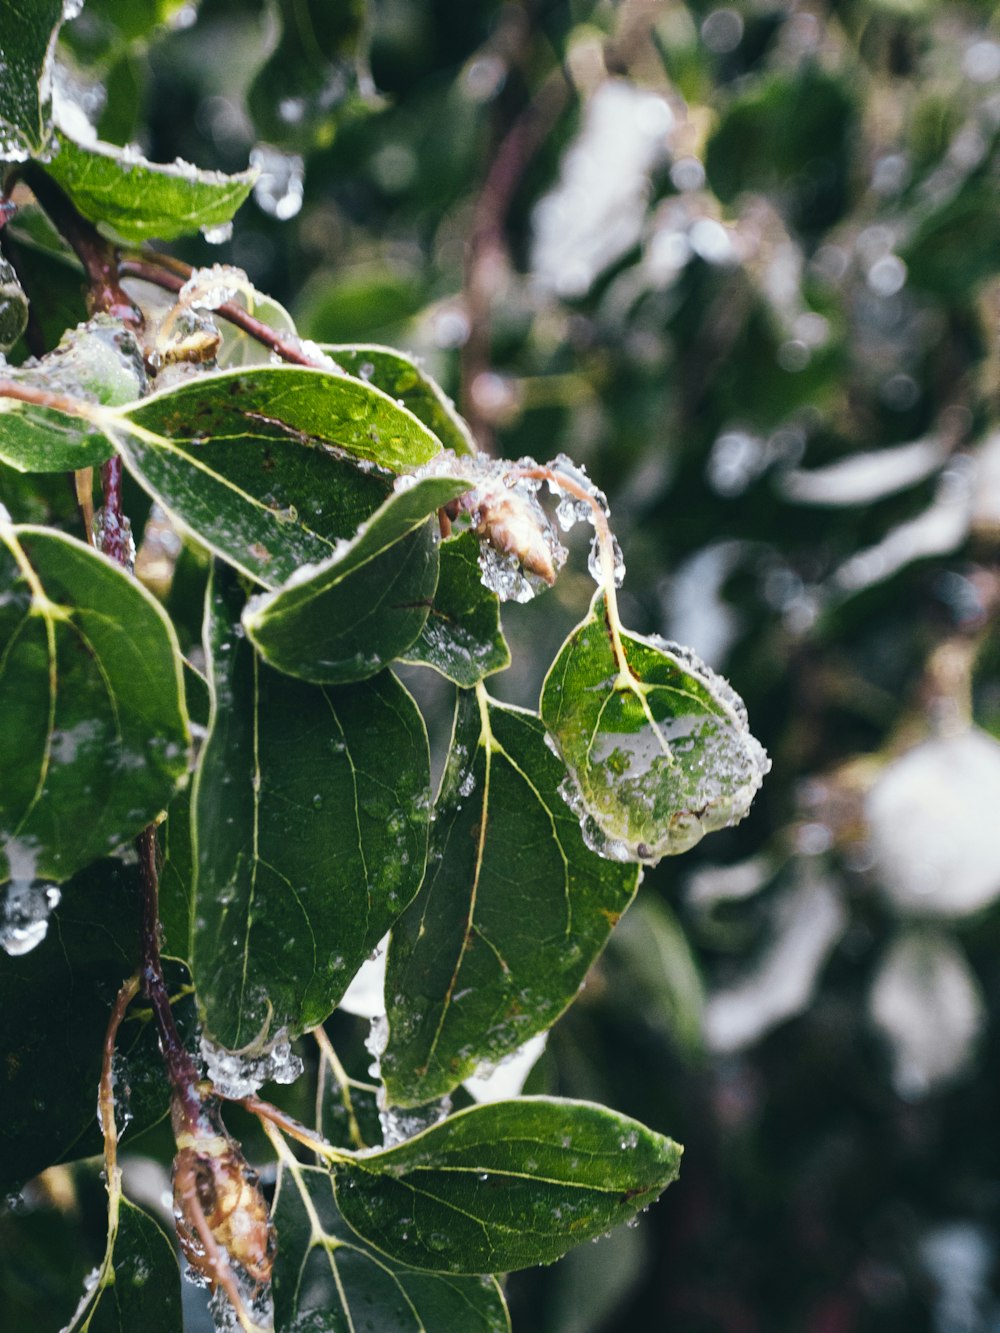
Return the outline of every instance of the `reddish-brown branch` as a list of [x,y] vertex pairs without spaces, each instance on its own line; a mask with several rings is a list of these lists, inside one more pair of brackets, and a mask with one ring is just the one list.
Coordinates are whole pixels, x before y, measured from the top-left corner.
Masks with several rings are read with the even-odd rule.
[[[328,361],[320,361],[306,352],[296,338],[288,338],[256,318],[235,302],[224,302],[214,312],[234,325],[290,363],[311,367],[330,368]],[[147,281],[175,294],[180,292],[193,270],[170,257],[158,255],[152,258],[127,257],[122,259],[120,266],[121,275]]]
[[141,330],[144,320],[141,312],[120,285],[117,248],[99,233],[94,225],[81,215],[64,192],[37,163],[27,162],[16,169],[16,176],[28,186],[58,232],[72,248],[83,266],[88,285],[87,300],[92,313],[103,312],[113,316],[135,331]]
[[159,939],[157,843],[155,826],[149,826],[139,836],[136,844],[139,858],[142,900],[142,918],[140,932],[141,957],[140,976],[143,994],[151,1005],[157,1027],[161,1051],[174,1094],[174,1106],[187,1123],[192,1134],[198,1131],[202,1114],[202,1098],[198,1090],[199,1074],[192,1057],[184,1046],[177,1029],[162,968]]

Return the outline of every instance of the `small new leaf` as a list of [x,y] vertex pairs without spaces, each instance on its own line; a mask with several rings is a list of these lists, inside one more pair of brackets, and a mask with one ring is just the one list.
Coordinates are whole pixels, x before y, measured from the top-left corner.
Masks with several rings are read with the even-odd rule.
[[335,1166],[335,1196],[343,1217],[360,1236],[394,1260],[439,1273],[497,1273],[552,1262],[578,1243],[599,1236],[649,1205],[677,1177],[682,1150],[676,1143],[629,1118],[592,1103],[530,1097],[468,1108],[396,1147]]
[[587,837],[608,856],[652,862],[688,850],[707,833],[736,823],[745,816],[770,764],[763,749],[749,731],[744,706],[731,687],[687,650],[657,639],[621,632],[624,665],[619,662],[604,594],[597,593],[587,618],[570,634],[545,678],[539,712],[572,776],[576,790],[575,799]]
[[471,688],[479,681],[510,666],[510,651],[501,629],[499,597],[483,585],[480,564],[480,543],[474,532],[468,531],[441,542],[439,579],[427,620],[419,636],[402,655],[406,662],[431,667],[463,688]]

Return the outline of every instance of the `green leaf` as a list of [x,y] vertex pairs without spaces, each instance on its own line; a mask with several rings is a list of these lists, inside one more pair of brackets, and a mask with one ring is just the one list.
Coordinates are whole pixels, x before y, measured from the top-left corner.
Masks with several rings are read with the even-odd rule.
[[427,620],[419,636],[402,655],[405,662],[430,666],[463,688],[471,688],[480,680],[510,666],[510,652],[501,628],[499,597],[483,585],[479,562],[480,542],[471,530],[441,542],[439,579]]
[[417,467],[441,451],[439,443],[417,419],[378,390],[347,376],[292,366],[270,366],[203,376],[150,396],[134,408],[102,418],[138,481],[217,555],[271,589],[282,585],[302,564],[319,562],[332,555],[339,540],[349,538],[385,497],[389,481],[369,466],[400,472]]
[[627,669],[619,671],[604,594],[598,591],[587,618],[571,632],[545,678],[540,705],[541,715],[575,782],[581,817],[592,841],[608,855],[651,862],[686,851],[708,833],[743,819],[771,763],[748,729],[745,707],[730,686],[687,650],[658,639],[621,633]]
[[393,1148],[335,1166],[335,1196],[343,1217],[359,1235],[391,1258],[433,1271],[457,1273],[504,1272],[551,1262],[578,1243],[599,1236],[649,1205],[677,1177],[682,1149],[671,1140],[622,1115],[591,1103],[531,1097],[468,1108]]
[[4,1076],[3,1114],[0,1118],[0,1191],[8,1192],[53,1163],[101,1151],[96,1109],[102,1043],[112,1004],[124,978],[136,970],[139,932],[139,891],[137,867],[103,859],[79,874],[63,888],[62,900],[50,917],[44,938],[30,951],[12,957],[0,949],[0,1065]]
[[[454,1277],[402,1267],[361,1242],[345,1223],[335,1205],[330,1174],[318,1168],[282,1168],[274,1217],[281,1241],[274,1279],[276,1325],[279,1330],[315,1329],[317,1333],[353,1333],[367,1328],[383,1333],[509,1333],[509,1319],[501,1291],[493,1278]],[[308,1197],[308,1211],[300,1190]]]
[[82,543],[46,529],[0,523],[0,714],[5,720],[0,732],[0,881],[61,880],[136,834],[165,808],[186,774],[189,738],[178,649],[172,626],[157,602],[123,570]]
[[392,349],[375,344],[352,345],[330,344],[322,348],[348,373],[374,385],[405,406],[434,433],[444,446],[459,455],[475,455],[477,449],[468,426],[451,400],[432,377],[424,371],[415,359]]
[[44,168],[59,184],[84,216],[108,230],[127,243],[137,244],[157,238],[168,240],[228,222],[247,197],[258,174],[255,168],[232,175],[199,169],[180,160],[170,164],[153,164],[134,151],[98,141],[90,144],[79,143],[60,131],[56,132],[58,150]]
[[180,1272],[173,1242],[157,1221],[142,1209],[122,1197],[119,1207],[111,1271],[101,1277],[90,1295],[90,1303],[81,1323],[71,1325],[82,1333],[134,1333],[137,1328],[150,1327],[151,1313],[155,1311],[155,1333],[182,1333]]
[[196,868],[192,962],[200,1002],[213,1038],[234,1050],[284,1026],[295,1034],[325,1018],[396,916],[416,892],[424,869],[429,802],[429,757],[423,721],[410,696],[389,673],[357,687],[336,690],[311,686],[275,672],[259,661],[238,627],[241,599],[218,582],[213,590],[206,648],[210,664],[213,696],[212,718],[196,781],[193,813]]
[[[33,366],[5,368],[0,379],[0,459],[22,472],[65,471],[101,463],[115,451],[89,407],[94,404],[115,406],[134,402],[145,390],[146,383],[141,350],[133,334],[118,321],[106,315],[99,315],[64,334],[58,346]],[[7,385],[51,396],[61,407],[39,405],[4,395]]]
[[427,877],[420,894],[393,929],[387,965],[388,1043],[380,1064],[390,1102],[414,1106],[450,1091],[484,1060],[497,1061],[552,1024],[574,999],[585,976],[636,891],[638,868],[605,860],[585,847],[578,821],[559,793],[566,771],[546,743],[544,729],[536,715],[463,692],[459,698],[450,754],[436,805]]
[[63,16],[63,0],[0,0],[0,32],[2,36],[2,64],[0,68],[0,161],[21,161],[43,149],[49,134],[49,113],[51,101],[51,55]]
[[254,598],[243,617],[246,632],[267,661],[283,672],[321,683],[343,683],[365,679],[381,670],[407,650],[423,629],[433,601],[439,573],[438,527],[428,516],[471,487],[468,479],[440,476],[424,478],[394,491],[351,541],[313,569],[301,568],[283,589]]

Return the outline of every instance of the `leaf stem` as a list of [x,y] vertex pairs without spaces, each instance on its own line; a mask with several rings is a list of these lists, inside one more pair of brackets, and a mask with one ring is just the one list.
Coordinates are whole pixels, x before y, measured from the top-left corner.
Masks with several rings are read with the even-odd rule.
[[230,1099],[235,1101],[260,1119],[263,1127],[267,1133],[269,1124],[278,1128],[283,1133],[301,1143],[319,1156],[331,1162],[345,1162],[353,1160],[350,1154],[336,1148],[322,1136],[271,1104],[253,1096]]
[[[321,360],[305,351],[297,338],[282,335],[232,300],[217,306],[215,313],[222,317],[288,362],[312,368],[330,369],[329,358]],[[127,256],[120,261],[121,276],[136,278],[149,282],[175,294],[179,293],[194,270],[171,257],[158,255],[148,256]]]
[[136,332],[142,329],[144,322],[142,313],[121,286],[118,251],[116,247],[99,233],[94,225],[80,214],[59,185],[36,162],[27,162],[17,167],[14,174],[28,186],[58,232],[74,250],[84,269],[88,285],[88,305],[92,313],[106,312]]
[[163,972],[159,941],[157,846],[155,826],[150,825],[140,834],[136,842],[139,859],[142,897],[141,950],[140,975],[143,995],[150,1002],[157,1028],[161,1052],[174,1096],[174,1108],[190,1133],[198,1133],[202,1114],[202,1098],[198,1089],[199,1073],[177,1030]]
[[348,1127],[351,1140],[357,1148],[361,1149],[366,1147],[355,1112],[350,1089],[353,1083],[343,1067],[327,1034],[322,1026],[318,1026],[310,1032],[320,1050],[320,1066],[317,1090],[317,1123],[321,1123],[320,1117],[326,1068],[327,1064],[339,1086],[341,1101],[348,1118]]

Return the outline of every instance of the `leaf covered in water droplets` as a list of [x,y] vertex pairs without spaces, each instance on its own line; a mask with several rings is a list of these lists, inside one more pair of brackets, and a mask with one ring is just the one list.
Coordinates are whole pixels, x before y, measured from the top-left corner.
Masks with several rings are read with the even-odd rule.
[[136,244],[156,238],[170,240],[228,222],[249,194],[258,173],[254,168],[232,175],[199,169],[181,161],[168,164],[151,163],[135,150],[101,142],[82,144],[57,130],[58,150],[46,165],[46,171],[62,186],[80,212],[86,217],[108,229],[125,242]]
[[374,387],[329,371],[284,365],[204,375],[149,396],[134,408],[108,418],[107,427],[137,480],[212,551],[268,588],[278,588],[304,564],[322,562],[370,516],[389,492],[389,473],[417,468],[441,451],[438,441],[416,418]]
[[396,1260],[433,1271],[456,1273],[504,1272],[554,1261],[579,1242],[596,1237],[624,1222],[655,1200],[677,1176],[682,1149],[674,1142],[625,1116],[592,1104],[537,1096],[467,1108],[395,1147],[335,1166],[335,1197],[345,1219],[359,1235]]
[[51,97],[50,58],[63,17],[63,0],[0,0],[0,32],[2,36],[2,61],[0,65],[0,161],[20,161],[42,150],[48,138]]
[[587,617],[569,636],[545,678],[539,712],[573,778],[575,799],[587,838],[608,857],[656,862],[663,856],[685,852],[707,833],[734,824],[744,817],[770,765],[764,750],[749,731],[744,705],[729,685],[684,648],[622,631],[621,638],[626,664],[620,668],[604,595],[598,592]]
[[546,744],[544,730],[536,715],[463,692],[459,697],[451,749],[436,806],[427,878],[418,896],[393,929],[387,965],[386,991],[390,1032],[380,1066],[391,1103],[414,1106],[450,1091],[484,1060],[497,1061],[552,1024],[575,998],[582,980],[635,892],[638,868],[604,860],[585,846],[577,819],[558,792],[566,770]]
[[[293,1172],[283,1166],[274,1217],[281,1241],[274,1282],[276,1324],[279,1329],[320,1329],[340,1333],[371,1328],[381,1333],[442,1333],[449,1329],[468,1333],[509,1333],[510,1325],[502,1293],[494,1279],[423,1272],[385,1260],[385,1255],[369,1247],[346,1225],[336,1206],[329,1172],[304,1166]],[[301,1191],[305,1192],[310,1207],[308,1212]]]
[[192,814],[195,875],[192,970],[208,1028],[216,1041],[235,1050],[286,1027],[292,1035],[325,1019],[353,976],[418,888],[424,869],[429,803],[429,756],[423,720],[408,693],[389,672],[358,686],[339,689],[316,687],[277,673],[259,660],[238,626],[243,595],[220,574],[212,587],[206,648],[211,670],[213,710],[196,780]]
[[406,662],[432,667],[463,688],[469,688],[488,676],[504,669],[510,664],[510,652],[501,630],[499,597],[484,585],[480,567],[480,541],[470,530],[443,541],[440,547],[440,574],[427,620],[419,636],[402,655]]
[[451,400],[432,377],[423,370],[416,360],[393,349],[377,345],[333,345],[323,345],[323,350],[350,374],[374,385],[405,406],[434,433],[444,446],[459,455],[476,453],[476,447],[469,428]]
[[187,772],[189,736],[178,644],[171,624],[154,598],[120,568],[82,543],[47,529],[0,524],[0,751],[0,881],[63,880],[107,851],[126,842],[165,808]]
[[302,568],[281,590],[254,599],[243,616],[246,631],[265,659],[278,670],[319,683],[345,683],[370,677],[405,652],[421,632],[432,605],[439,573],[438,524],[430,515],[468,487],[468,480],[437,476],[422,479],[392,493],[376,513],[335,554],[314,567]]

